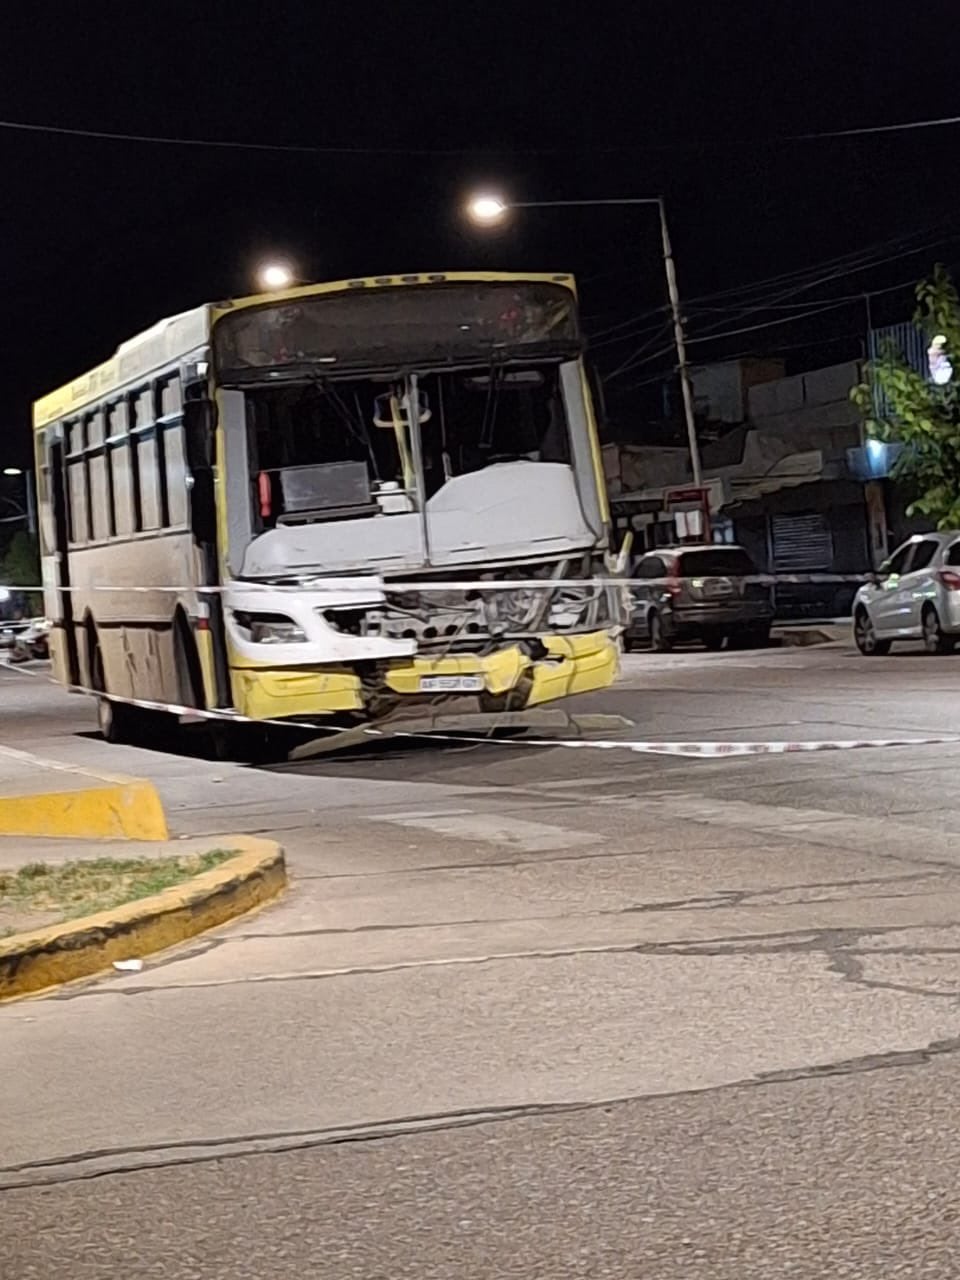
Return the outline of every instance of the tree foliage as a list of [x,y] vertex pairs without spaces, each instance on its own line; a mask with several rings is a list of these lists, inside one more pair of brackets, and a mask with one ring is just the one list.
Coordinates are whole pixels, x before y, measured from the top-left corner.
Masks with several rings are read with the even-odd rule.
[[853,391],[853,399],[864,415],[868,432],[883,440],[898,442],[904,446],[894,470],[895,478],[902,480],[914,498],[907,513],[924,515],[940,528],[960,528],[960,387],[960,296],[947,269],[938,265],[931,277],[916,286],[917,308],[913,321],[929,341],[939,334],[946,338],[945,351],[955,367],[955,376],[946,386],[938,386],[908,364],[891,343],[867,367],[867,380]]
[[[36,587],[40,581],[40,560],[38,543],[35,537],[23,531],[18,531],[11,539],[5,554],[0,561],[0,583],[12,588],[21,587]],[[42,596],[38,593],[34,592],[21,597],[19,606],[31,614],[38,614],[42,609]]]
[[37,585],[40,580],[40,563],[39,552],[36,538],[26,532],[20,531],[13,535],[2,563],[3,580],[7,585],[20,587]]

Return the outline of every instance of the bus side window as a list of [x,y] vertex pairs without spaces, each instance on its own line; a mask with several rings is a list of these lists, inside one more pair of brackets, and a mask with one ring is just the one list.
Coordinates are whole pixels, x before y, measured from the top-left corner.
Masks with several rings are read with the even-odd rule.
[[110,498],[108,481],[103,409],[99,409],[86,416],[86,446],[88,457],[89,500],[92,534],[94,541],[103,541],[110,537],[112,531]]
[[187,490],[187,475],[182,414],[182,390],[179,376],[175,374],[158,385],[158,402],[160,418],[163,424],[162,453],[164,472],[167,524],[174,528],[186,526],[189,522],[189,512]]
[[139,528],[143,530],[156,530],[163,526],[161,488],[158,452],[157,429],[154,424],[153,390],[150,386],[136,394],[130,406],[136,417],[131,438],[136,450],[136,478],[139,484]]
[[66,423],[69,523],[69,535],[71,543],[82,544],[90,540],[87,463],[84,453],[84,423],[81,419]]
[[111,405],[108,411],[108,456],[111,488],[114,500],[114,534],[125,538],[136,531],[133,479],[129,443],[127,435],[127,406],[124,400]]

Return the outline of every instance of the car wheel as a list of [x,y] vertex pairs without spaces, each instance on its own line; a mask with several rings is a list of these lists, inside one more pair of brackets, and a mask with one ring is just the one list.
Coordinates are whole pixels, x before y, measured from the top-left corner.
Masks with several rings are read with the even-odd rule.
[[881,656],[887,654],[890,649],[890,641],[882,641],[877,638],[873,622],[865,609],[860,609],[855,616],[854,625],[854,638],[858,649],[864,656]]
[[726,637],[725,633],[719,632],[711,632],[703,636],[703,643],[707,650],[714,651],[722,650]]
[[743,633],[743,647],[755,649],[769,648],[771,627],[767,624],[760,624],[750,628]]
[[928,654],[943,654],[952,651],[954,644],[953,639],[943,633],[938,615],[935,608],[931,605],[926,605],[922,614],[922,628],[924,648]]
[[668,652],[673,649],[673,641],[665,634],[662,619],[656,611],[650,614],[649,625],[649,631],[651,648],[657,652]]

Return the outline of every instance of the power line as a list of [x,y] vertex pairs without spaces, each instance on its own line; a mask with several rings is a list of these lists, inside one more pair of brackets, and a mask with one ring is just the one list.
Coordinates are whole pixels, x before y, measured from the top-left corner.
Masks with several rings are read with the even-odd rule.
[[[947,242],[955,237],[934,241],[901,253],[871,260],[866,256],[882,244],[856,255],[847,255],[847,259],[858,257],[863,260],[858,264],[833,273],[811,279],[805,283],[780,292],[763,301],[742,309],[737,316],[731,316],[686,339],[689,345],[712,341],[782,325],[843,306],[855,301],[862,301],[865,295],[878,296],[907,287],[912,282],[905,282],[879,290],[868,290],[834,299],[806,300],[807,302],[822,301],[824,305],[755,325],[723,330],[723,325],[731,319],[741,319],[775,309],[786,299],[825,283],[903,258]],[[641,364],[649,364],[672,351],[673,347],[665,347],[652,355],[645,356],[653,342],[647,342],[611,373],[608,378],[615,377]],[[792,304],[791,308],[804,304]]]
[[[693,314],[711,309],[697,305],[700,303],[743,294],[742,304],[732,300],[728,308],[717,308],[718,312],[738,313],[737,319],[766,310],[801,308],[808,302],[787,304],[780,301],[819,284],[906,257],[952,241],[954,234],[932,241],[928,240],[915,247],[890,256],[876,258],[876,254],[882,249],[906,245],[919,236],[928,236],[945,226],[942,222],[917,232],[880,241],[866,248],[832,258],[802,269],[755,282],[685,299],[683,309],[693,308]],[[591,334],[591,346],[595,349],[644,334],[650,330],[646,322],[663,313],[667,307],[661,306],[637,314],[623,321]],[[798,288],[766,293],[764,302],[759,298],[749,301],[747,295],[758,292],[765,286],[780,283],[803,284]],[[845,267],[828,277],[816,274],[828,268]],[[864,291],[877,296],[886,290],[866,290],[850,296],[862,297]],[[825,303],[835,299],[822,299]],[[622,335],[614,339],[614,333]]]
[[[780,326],[801,320],[849,305],[850,299],[843,299],[796,314],[749,326],[727,330],[723,332],[707,334],[687,338],[687,344],[691,345],[711,341],[718,341],[722,339],[768,328]],[[856,300],[862,302],[862,295],[857,295]]]
[[[439,148],[411,147],[373,147],[267,143],[263,142],[130,133],[49,125],[7,120],[0,120],[0,130],[95,140],[142,144],[274,153],[330,155],[435,156],[458,156],[472,154],[484,149],[473,147]],[[507,148],[501,154],[535,155],[553,153],[539,148],[523,149]]]
[[588,146],[569,146],[517,148],[513,147],[453,147],[449,148],[336,146],[187,137],[80,128],[10,120],[0,120],[0,130],[116,142],[292,154],[407,156],[411,155],[460,156],[486,151],[512,155],[604,154],[688,150],[696,151],[770,146],[792,143],[878,135],[960,126],[960,116],[945,116],[890,124],[776,135],[655,143],[645,142],[608,144],[602,147]]
[[949,116],[945,117],[924,119],[887,125],[858,127],[848,129],[811,132],[785,136],[781,141],[788,142],[850,137],[892,133],[955,126],[960,124],[960,116]]

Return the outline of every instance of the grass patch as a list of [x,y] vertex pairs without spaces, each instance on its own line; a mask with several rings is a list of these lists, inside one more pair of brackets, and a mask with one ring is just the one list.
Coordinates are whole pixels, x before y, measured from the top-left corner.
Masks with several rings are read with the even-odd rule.
[[11,872],[0,872],[0,917],[8,914],[19,919],[35,915],[47,924],[95,913],[152,895],[213,868],[234,855],[233,851],[219,849],[199,854],[153,859],[102,858],[69,862],[57,865],[33,862]]

